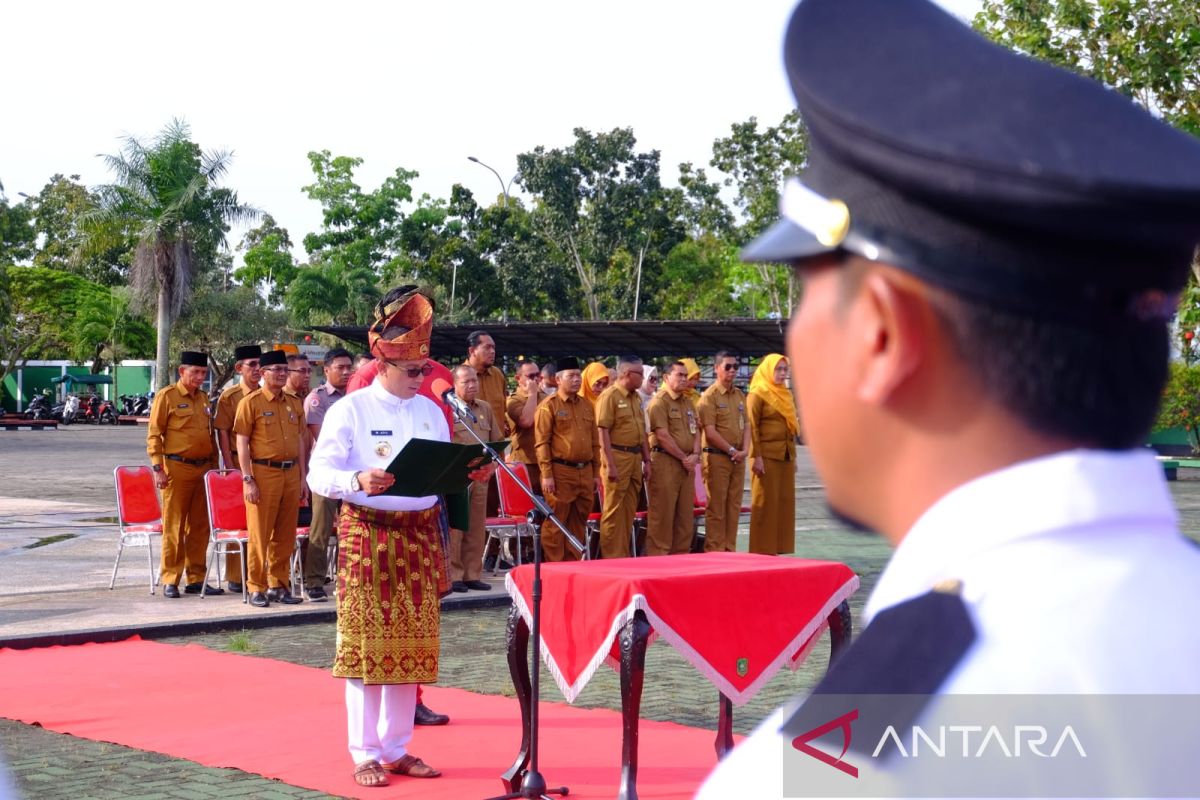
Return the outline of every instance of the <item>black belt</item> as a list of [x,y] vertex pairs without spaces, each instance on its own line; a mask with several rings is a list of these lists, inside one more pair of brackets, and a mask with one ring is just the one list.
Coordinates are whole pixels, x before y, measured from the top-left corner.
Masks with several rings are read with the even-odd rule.
[[591,461],[583,462],[575,462],[557,458],[551,458],[552,463],[553,463],[574,468],[581,469],[592,465]]
[[626,446],[615,444],[611,444],[612,449],[628,453],[641,453],[641,446]]
[[704,447],[702,451],[709,453],[722,455],[727,458],[731,458],[730,452],[714,448],[708,447]]
[[195,459],[190,459],[179,456],[179,455],[168,454],[164,456],[168,460],[179,462],[193,466],[202,466],[211,463],[211,458]]
[[252,459],[252,464],[263,465],[273,468],[285,470],[290,469],[297,465],[298,461],[294,460],[282,461],[274,461],[263,459]]

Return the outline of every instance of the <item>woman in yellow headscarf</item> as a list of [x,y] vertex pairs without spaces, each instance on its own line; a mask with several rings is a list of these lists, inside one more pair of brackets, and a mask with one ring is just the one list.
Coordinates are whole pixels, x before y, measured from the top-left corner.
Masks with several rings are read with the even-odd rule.
[[582,394],[589,402],[594,409],[601,393],[606,389],[610,382],[610,376],[607,366],[601,362],[592,362],[587,365],[582,373]]
[[698,385],[701,375],[701,370],[697,362],[691,358],[683,358],[679,361],[686,366],[688,382],[687,387],[682,394],[689,397],[695,402],[699,401],[700,392],[699,394]]
[[798,430],[798,422],[792,393],[786,386],[788,375],[788,361],[782,354],[770,354],[763,359],[753,376],[747,401],[747,416],[751,433],[751,443],[748,456],[751,462],[752,484],[749,551],[755,553],[772,554],[793,553],[795,549],[795,443]]

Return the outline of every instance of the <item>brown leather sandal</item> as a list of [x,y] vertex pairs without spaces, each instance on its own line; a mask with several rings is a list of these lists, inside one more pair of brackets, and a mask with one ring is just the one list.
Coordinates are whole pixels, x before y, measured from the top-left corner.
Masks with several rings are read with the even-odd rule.
[[378,761],[372,760],[357,765],[352,776],[357,784],[366,787],[380,787],[387,786],[389,782],[387,773]]
[[418,778],[435,778],[441,776],[441,772],[429,766],[418,757],[408,754],[393,762],[383,762],[381,766],[383,770],[395,774]]

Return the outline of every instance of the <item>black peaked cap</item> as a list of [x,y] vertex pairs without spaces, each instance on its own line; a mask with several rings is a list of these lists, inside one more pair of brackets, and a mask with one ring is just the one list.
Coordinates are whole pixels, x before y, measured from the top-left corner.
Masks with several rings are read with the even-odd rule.
[[811,138],[810,162],[801,183],[821,198],[843,200],[850,219],[847,232],[802,226],[806,213],[787,213],[789,189],[784,191],[784,219],[745,250],[747,260],[791,261],[841,249],[898,265],[937,285],[1002,306],[1054,315],[1084,305],[1088,314],[1111,308],[1121,312],[1148,299],[1154,316],[1168,315],[1169,299],[1155,296],[1180,290],[1200,234],[1200,141],[1168,126],[1120,94],[1093,81],[997,46],[927,0],[802,0],[792,16],[785,42],[786,71]]

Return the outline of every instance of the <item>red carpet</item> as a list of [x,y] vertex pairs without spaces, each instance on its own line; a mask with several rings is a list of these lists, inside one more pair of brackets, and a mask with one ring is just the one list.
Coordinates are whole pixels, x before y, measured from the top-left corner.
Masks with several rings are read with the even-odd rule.
[[[45,729],[165,754],[215,767],[231,767],[339,796],[370,798],[481,798],[502,792],[499,776],[513,762],[520,739],[519,709],[515,700],[432,686],[425,688],[426,704],[453,717],[449,727],[418,728],[410,750],[445,773],[434,781],[394,777],[389,788],[360,788],[351,780],[352,764],[345,747],[343,683],[327,671],[271,660],[218,652],[196,645],[179,647],[134,639],[117,643],[20,650],[0,649],[0,717],[40,724]],[[614,711],[577,709],[560,703],[543,703],[541,769],[552,785],[568,784],[572,797],[615,798],[620,775],[620,715]],[[641,798],[690,798],[714,762],[713,732],[669,723],[641,722],[638,792]]]

